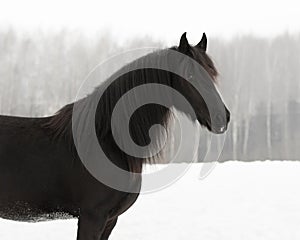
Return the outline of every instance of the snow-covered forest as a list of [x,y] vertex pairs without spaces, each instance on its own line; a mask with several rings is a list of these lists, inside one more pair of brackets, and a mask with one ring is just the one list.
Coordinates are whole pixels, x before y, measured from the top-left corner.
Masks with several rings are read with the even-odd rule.
[[[222,155],[219,160],[224,161],[232,159],[246,161],[271,159],[275,160],[280,159],[295,160],[299,158],[300,153],[298,132],[300,132],[300,80],[300,35],[291,35],[287,33],[271,39],[250,36],[236,37],[230,40],[214,39],[209,38],[209,53],[213,58],[219,72],[219,88],[231,112],[231,121]],[[139,38],[120,44],[107,32],[98,35],[92,39],[87,37],[79,32],[71,32],[66,30],[54,33],[35,32],[31,33],[21,33],[12,29],[0,31],[0,114],[31,116],[43,116],[52,114],[64,105],[74,100],[80,85],[89,72],[98,64],[114,54],[127,50],[142,47],[168,47],[163,41],[159,42],[155,41],[150,37]]]

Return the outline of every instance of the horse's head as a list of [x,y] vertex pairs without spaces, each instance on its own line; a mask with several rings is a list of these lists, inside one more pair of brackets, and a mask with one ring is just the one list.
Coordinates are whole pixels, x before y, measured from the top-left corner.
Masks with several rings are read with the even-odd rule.
[[[188,77],[187,81],[183,81],[181,77],[174,79],[174,86],[180,93],[184,95],[191,104],[195,110],[196,118],[202,126],[204,126],[213,133],[223,133],[226,131],[230,118],[230,113],[219,94],[216,88],[215,83],[218,73],[212,61],[206,52],[207,46],[207,39],[205,33],[203,33],[202,39],[197,45],[193,46],[190,45],[186,37],[186,32],[181,37],[179,46],[172,48],[175,50],[188,56],[201,65],[201,68],[204,74],[195,74],[189,61],[183,61],[183,69]],[[199,91],[199,89],[203,90],[201,92],[206,94],[205,98]],[[185,109],[177,109],[187,114]]]

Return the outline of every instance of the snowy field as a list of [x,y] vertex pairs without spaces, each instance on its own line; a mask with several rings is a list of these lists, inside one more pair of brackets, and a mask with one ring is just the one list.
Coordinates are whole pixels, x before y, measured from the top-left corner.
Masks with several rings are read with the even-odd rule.
[[[183,178],[168,188],[158,192],[141,196],[133,207],[120,217],[119,221],[111,236],[112,240],[140,240],[166,239],[175,240],[179,239],[200,240],[221,240],[235,240],[248,239],[265,240],[300,239],[300,162],[256,162],[252,163],[228,162],[223,164],[219,164],[205,180],[198,180],[201,164],[194,165]],[[0,220],[0,240],[28,239],[33,240],[76,240],[76,220],[57,221],[33,224]]]

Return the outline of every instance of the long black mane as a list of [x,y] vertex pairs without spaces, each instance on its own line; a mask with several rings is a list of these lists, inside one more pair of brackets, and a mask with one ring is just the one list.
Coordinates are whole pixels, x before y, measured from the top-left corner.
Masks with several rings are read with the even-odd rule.
[[[149,83],[158,83],[172,87],[171,79],[172,73],[166,71],[148,68],[131,71],[116,78],[118,74],[133,66],[138,66],[144,64],[143,61],[149,61],[149,54],[126,65],[121,69],[112,75],[102,84],[95,89],[94,92],[87,96],[88,99],[99,93],[103,93],[98,104],[95,120],[96,129],[99,142],[102,145],[107,145],[109,142],[110,148],[114,148],[115,151],[120,151],[113,139],[111,127],[111,117],[114,107],[118,101],[125,93],[138,86]],[[142,146],[148,145],[150,140],[148,131],[151,126],[155,124],[162,124],[167,130],[167,125],[170,115],[170,111],[165,107],[152,104],[147,104],[136,111],[130,121],[130,131],[132,139],[138,144]],[[72,118],[73,108],[75,103],[71,103],[60,109],[56,114],[49,118],[49,120],[44,126],[52,130],[54,138],[62,138],[67,140],[75,151],[72,133]],[[125,156],[128,161],[129,167],[131,172],[140,172],[142,167],[140,163],[143,162],[138,159],[131,156]],[[154,57],[157,60],[157,55],[166,54],[163,50],[151,53]]]
[[[111,151],[118,151],[127,161],[131,172],[141,172],[142,168],[142,163],[146,161],[155,162],[155,159],[160,159],[158,154],[154,158],[142,159],[127,155],[119,149],[114,140],[111,127],[111,118],[113,110],[117,102],[125,93],[138,86],[150,83],[156,83],[168,86],[174,88],[172,80],[174,73],[162,70],[149,68],[144,68],[131,71],[125,71],[133,66],[141,66],[150,61],[157,61],[162,56],[170,51],[178,51],[177,47],[173,47],[168,49],[155,51],[128,64],[112,75],[102,84],[94,90],[95,91],[86,97],[90,98],[97,94],[101,93],[101,97],[97,107],[95,122],[98,140],[100,144],[109,156]],[[154,104],[147,104],[137,110],[130,119],[130,124],[129,128],[131,136],[134,142],[141,146],[145,146],[150,143],[149,132],[150,127],[155,124],[159,124],[163,126],[168,130],[168,124],[171,115],[170,109],[160,105]],[[49,120],[45,126],[53,130],[53,137],[59,138],[63,138],[67,139],[75,152],[72,133],[72,113],[75,102],[65,106],[61,109],[53,116],[49,118]],[[213,80],[217,74],[209,57],[203,65],[205,69],[211,76]],[[191,52],[191,57],[197,57],[195,52]],[[119,76],[120,72],[127,72],[127,73]],[[166,96],[171,98],[173,96]]]

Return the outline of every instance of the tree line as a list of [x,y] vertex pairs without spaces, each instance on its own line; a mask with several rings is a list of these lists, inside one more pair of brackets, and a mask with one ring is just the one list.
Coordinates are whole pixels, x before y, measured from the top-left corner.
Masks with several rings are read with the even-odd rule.
[[[235,37],[230,40],[210,39],[208,52],[212,57],[220,74],[218,81],[218,85],[225,101],[231,112],[231,123],[226,135],[226,141],[219,161],[234,160],[248,161],[255,160],[298,160],[300,155],[299,139],[300,127],[300,35],[285,33],[279,36],[271,38],[261,38],[250,36]],[[65,104],[73,101],[81,83],[86,76],[98,63],[119,52],[140,47],[165,47],[164,41],[158,42],[149,37],[138,37],[121,44],[117,41],[107,32],[100,33],[92,39],[78,32],[71,32],[64,30],[54,33],[37,32],[31,33],[17,32],[13,29],[0,31],[0,114],[31,116],[44,116],[52,114]]]

